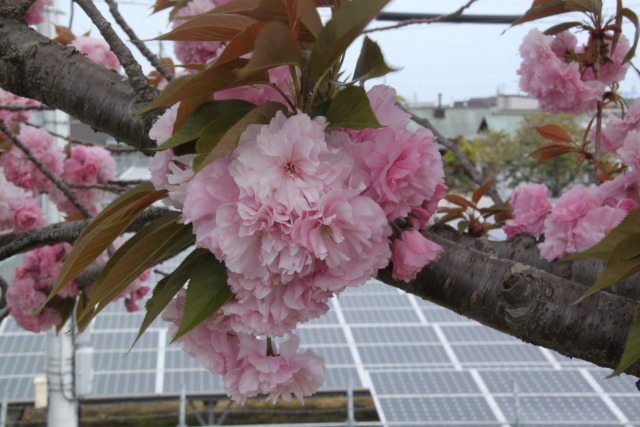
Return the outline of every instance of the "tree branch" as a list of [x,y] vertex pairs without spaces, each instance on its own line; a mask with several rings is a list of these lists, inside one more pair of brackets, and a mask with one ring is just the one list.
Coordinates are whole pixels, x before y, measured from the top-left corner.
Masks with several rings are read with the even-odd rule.
[[[524,264],[499,258],[462,246],[433,233],[425,232],[426,236],[442,246],[444,250],[439,260],[430,264],[410,283],[393,281],[389,267],[379,273],[379,279],[391,285],[447,308],[481,323],[530,343],[551,349],[569,357],[576,357],[603,367],[614,368],[621,357],[633,317],[639,306],[637,301],[605,292],[599,292],[575,304],[587,289],[584,285],[558,277]],[[640,375],[640,363],[635,363],[626,372],[636,376]]]
[[24,153],[28,160],[34,164],[42,174],[46,176],[65,196],[78,210],[86,218],[92,217],[90,211],[81,203],[79,201],[75,193],[71,190],[67,184],[58,177],[32,153],[26,145],[7,127],[2,119],[0,119],[0,132],[5,134],[13,143],[13,144]]
[[119,12],[117,4],[115,0],[106,0],[107,3],[112,16],[125,33],[126,33],[130,40],[129,40],[141,53],[149,62],[167,81],[171,81],[174,77],[168,68],[162,66],[162,64],[158,57],[149,50],[144,43],[137,36],[133,30]]
[[[28,251],[40,246],[48,245],[52,245],[63,242],[73,243],[87,226],[91,220],[82,220],[78,221],[59,223],[47,226],[18,235],[3,236],[0,248],[0,261],[20,253]],[[172,211],[166,208],[157,208],[153,207],[146,210],[140,215],[125,232],[136,232],[149,222],[161,217]]]
[[[438,142],[452,152],[458,160],[466,174],[478,185],[483,185],[485,181],[482,175],[470,162],[455,143],[444,136],[435,128],[427,118],[420,117],[411,112],[404,106],[400,104],[396,104],[400,108],[407,113],[411,115],[411,120],[424,127],[432,131],[436,137]],[[486,192],[496,204],[503,203],[502,199],[493,186],[492,185]]]
[[45,105],[24,105],[20,106],[4,105],[0,105],[0,110],[9,111],[49,111],[54,109]]
[[136,109],[142,106],[129,84],[116,73],[91,61],[71,47],[64,47],[41,35],[22,22],[0,15],[0,87],[17,95],[35,99],[53,108],[60,109],[95,129],[104,132],[125,143],[141,151],[157,146],[148,136],[148,132],[157,116],[163,111],[157,110],[143,114],[132,114]]
[[470,1],[455,11],[451,13],[438,16],[439,17],[424,19],[410,19],[391,26],[381,27],[371,29],[363,31],[364,34],[373,32],[396,29],[410,25],[421,24],[429,24],[433,23],[442,22],[446,20],[460,15],[468,8],[478,0],[470,0]]
[[154,99],[157,93],[150,85],[140,66],[129,49],[120,38],[113,29],[111,25],[104,17],[95,5],[93,1],[89,0],[74,0],[84,11],[98,29],[105,40],[109,45],[123,67],[131,85],[142,101],[149,102]]

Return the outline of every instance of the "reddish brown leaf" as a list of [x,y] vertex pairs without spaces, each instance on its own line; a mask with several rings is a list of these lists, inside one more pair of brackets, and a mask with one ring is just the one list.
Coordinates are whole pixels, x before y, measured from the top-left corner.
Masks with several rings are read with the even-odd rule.
[[572,142],[573,138],[561,127],[553,124],[543,126],[535,128],[542,137],[549,140],[556,142]]
[[459,208],[450,208],[444,207],[438,209],[438,213],[462,213],[466,211],[466,209],[461,207]]
[[255,47],[253,55],[247,64],[239,73],[239,77],[244,77],[261,71],[266,70],[282,65],[296,65],[300,63],[301,55],[301,50],[299,45],[295,38],[286,25],[277,21],[273,21],[266,24],[264,28],[260,31],[255,42]]
[[474,203],[473,203],[462,197],[454,194],[449,194],[444,198],[449,202],[465,208],[477,209],[477,208]]
[[532,156],[539,156],[536,160],[537,163],[540,163],[551,158],[559,156],[568,153],[572,152],[576,152],[576,149],[563,143],[549,143],[544,145],[540,148],[529,155]]
[[491,178],[488,180],[481,186],[473,192],[472,196],[472,200],[474,204],[477,204],[478,202],[495,181],[495,178]]
[[247,28],[239,34],[232,40],[229,43],[222,52],[216,59],[215,64],[219,65],[224,63],[241,57],[254,50],[255,42],[259,32],[263,29],[266,24],[262,22],[258,22]]
[[255,20],[244,16],[232,14],[208,14],[195,17],[187,20],[182,24],[170,32],[162,35],[155,39],[159,40],[188,41],[229,41],[245,29],[255,23]]
[[56,31],[57,37],[52,40],[65,46],[66,46],[73,41],[76,37],[71,31],[68,27],[62,26],[54,25]]

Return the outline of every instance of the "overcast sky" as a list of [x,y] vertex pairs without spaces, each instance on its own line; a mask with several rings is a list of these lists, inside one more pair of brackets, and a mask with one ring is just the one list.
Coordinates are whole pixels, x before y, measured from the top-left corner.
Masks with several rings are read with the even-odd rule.
[[[462,24],[442,23],[427,25],[415,25],[398,29],[372,33],[368,35],[380,44],[389,64],[402,70],[385,76],[385,83],[394,86],[400,95],[411,101],[436,102],[440,93],[445,104],[474,97],[492,96],[498,92],[508,94],[522,94],[518,87],[518,77],[516,73],[520,60],[518,49],[522,39],[530,29],[536,27],[542,30],[562,21],[565,17],[559,16],[512,28],[501,34],[509,26],[494,24]],[[140,38],[153,38],[166,30],[167,14],[161,13],[151,16],[149,7],[154,0],[123,0],[119,2],[121,12],[128,18]],[[392,0],[385,11],[421,13],[451,13],[469,0]],[[465,13],[470,14],[521,15],[531,4],[532,0],[478,0]],[[98,34],[79,8],[75,5],[72,30],[78,35],[90,30],[93,36]],[[640,77],[631,69],[622,87],[627,96],[640,96]],[[59,16],[59,23],[66,26],[70,20],[69,10],[70,0],[57,0],[62,12]],[[352,72],[361,42],[357,41],[347,57],[346,72]],[[640,0],[627,0],[624,5],[640,13]],[[375,21],[370,27],[381,27],[394,23]],[[613,10],[614,2],[605,0],[605,10]],[[97,4],[108,14],[104,1],[96,0]],[[165,54],[172,49],[169,45],[165,45]],[[632,26],[627,25],[624,31],[633,31]],[[158,51],[158,44],[154,43],[151,47]],[[141,60],[147,70],[148,65]]]

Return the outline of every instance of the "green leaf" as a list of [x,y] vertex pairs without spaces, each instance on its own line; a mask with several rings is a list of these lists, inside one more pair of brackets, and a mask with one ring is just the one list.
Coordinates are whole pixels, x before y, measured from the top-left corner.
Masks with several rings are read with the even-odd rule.
[[640,235],[640,209],[635,209],[626,216],[622,222],[615,227],[595,246],[587,250],[565,257],[560,261],[567,261],[582,258],[590,258],[599,259],[605,261],[609,259],[610,255],[620,243],[624,241],[632,235]]
[[201,261],[203,261],[209,254],[208,250],[199,248],[195,250],[185,258],[179,266],[170,274],[158,282],[154,288],[152,296],[145,304],[146,314],[131,348],[135,345],[141,336],[166,307],[173,298],[190,278],[193,271]]
[[240,77],[236,74],[245,67],[249,60],[241,58],[237,58],[221,64],[214,63],[207,68],[197,73],[176,78],[169,83],[156,99],[146,106],[136,112],[141,113],[160,107],[173,104],[187,99],[210,95],[218,91],[231,88],[253,84],[269,82],[269,77],[266,71]]
[[640,260],[637,256],[629,257],[633,254],[637,255],[640,250],[640,234],[628,236],[614,247],[608,259],[604,269],[597,279],[595,284],[586,292],[581,297],[579,301],[599,290],[611,286],[620,281],[640,271]]
[[318,35],[312,51],[308,78],[315,84],[344,53],[354,40],[361,34],[364,29],[377,15],[384,6],[388,4],[389,0],[354,0],[343,2],[335,9],[331,19]]
[[636,313],[634,321],[630,329],[622,356],[620,361],[614,372],[610,377],[617,376],[624,372],[627,368],[640,359],[640,314]]
[[255,20],[245,16],[230,14],[208,14],[195,17],[187,20],[182,24],[170,32],[162,35],[153,40],[191,41],[229,41],[245,29],[255,23]]
[[545,36],[546,35],[556,35],[564,31],[583,25],[581,22],[575,21],[571,21],[573,22],[566,22],[555,25],[551,27],[544,31]]
[[216,312],[233,297],[233,293],[229,287],[226,267],[209,252],[195,269],[188,284],[182,322],[172,342],[173,342],[191,330]]
[[148,268],[174,256],[195,242],[191,226],[177,223],[180,216],[180,212],[173,212],[150,223],[126,242],[111,257],[101,272],[92,291],[86,308],[77,321],[83,320],[87,316],[94,317],[112,301],[122,294],[125,289]]
[[250,124],[268,124],[278,111],[287,112],[287,108],[282,104],[270,101],[256,107],[239,120],[232,126],[229,129],[210,152],[205,156],[199,156],[194,159],[194,170],[198,172],[207,165],[219,158],[236,147],[241,135]]
[[166,141],[155,150],[163,150],[176,147],[185,143],[193,141],[199,138],[205,129],[218,119],[219,117],[223,116],[229,112],[234,112],[240,110],[245,110],[255,105],[246,101],[238,100],[232,100],[210,101],[201,105],[188,117],[183,125]]
[[156,201],[166,196],[166,190],[156,191],[150,182],[145,182],[128,191],[112,202],[101,212],[95,218],[81,234],[66,257],[55,284],[50,294],[42,305],[46,304],[63,288],[73,280],[93,262],[97,259],[100,254],[108,248],[116,238],[126,230],[142,211]]
[[631,60],[635,55],[638,44],[640,33],[640,26],[639,19],[636,13],[631,10],[627,8],[623,8],[621,12],[623,16],[633,23],[635,29],[634,40],[633,44],[631,48],[624,58],[623,62],[627,62]]
[[566,0],[552,0],[534,6],[525,12],[523,16],[512,23],[511,27],[524,23],[569,12],[565,7],[566,5]]
[[378,44],[365,36],[360,55],[357,62],[354,74],[354,81],[360,81],[383,76],[389,73],[398,70],[388,66],[385,61],[381,50]]
[[328,128],[342,128],[359,130],[369,128],[378,128],[382,127],[372,110],[369,100],[363,87],[355,86],[350,86],[339,91],[331,103],[327,112]]
[[236,105],[232,106],[223,114],[219,116],[212,121],[203,129],[196,145],[196,151],[202,158],[206,157],[230,128],[257,106],[254,104],[244,101],[234,100],[240,102]]
[[275,21],[266,24],[263,29],[259,32],[255,42],[254,52],[251,58],[247,64],[239,73],[239,77],[242,77],[283,65],[300,65],[301,51],[298,42],[285,24]]

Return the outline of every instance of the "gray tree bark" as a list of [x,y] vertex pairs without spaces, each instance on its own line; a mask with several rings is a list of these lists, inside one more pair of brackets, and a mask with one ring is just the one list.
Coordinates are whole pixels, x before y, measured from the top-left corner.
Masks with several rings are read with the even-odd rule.
[[[381,271],[379,278],[390,284],[528,342],[546,347],[570,357],[578,357],[604,367],[614,368],[619,361],[633,316],[638,307],[638,299],[600,292],[577,304],[573,304],[588,288],[579,281],[587,283],[591,280],[561,271],[564,267],[543,262],[531,251],[532,243],[519,241],[496,244],[484,241],[459,239],[455,236],[427,233],[428,237],[443,246],[445,250],[439,261],[428,265],[413,282],[407,283],[392,280],[390,269]],[[63,47],[43,37],[19,21],[0,16],[0,87],[19,95],[33,98],[61,110],[135,148],[142,150],[155,145],[146,135],[157,113],[136,115],[136,94],[122,77],[90,61],[73,49]],[[38,237],[36,232],[14,239],[3,239],[0,251],[4,257],[45,241],[50,244],[75,238],[81,228],[80,224],[63,225],[43,230],[46,236]],[[637,363],[626,371],[631,374],[640,375],[640,368]]]

